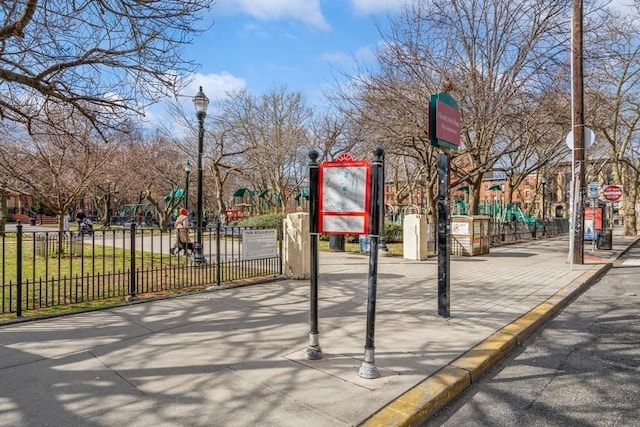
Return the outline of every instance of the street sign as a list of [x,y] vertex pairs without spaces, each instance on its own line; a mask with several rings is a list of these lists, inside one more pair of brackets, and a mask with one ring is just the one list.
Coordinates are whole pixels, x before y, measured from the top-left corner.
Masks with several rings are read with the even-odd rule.
[[589,198],[598,198],[599,196],[600,190],[601,188],[599,183],[589,183],[587,186],[587,194]]
[[454,150],[458,150],[460,143],[460,129],[461,115],[456,101],[448,93],[439,93],[437,94],[432,94],[430,98],[429,111],[429,136],[431,145],[433,146],[446,148]]
[[618,185],[607,185],[603,190],[602,194],[605,199],[609,201],[615,202],[620,200],[622,198],[623,194],[623,190],[622,186]]
[[[589,149],[595,140],[595,132],[591,129],[587,127],[583,127],[583,136],[584,148]],[[567,146],[570,150],[573,150],[573,144],[574,146],[573,137],[573,131],[570,131],[567,136],[565,141]]]

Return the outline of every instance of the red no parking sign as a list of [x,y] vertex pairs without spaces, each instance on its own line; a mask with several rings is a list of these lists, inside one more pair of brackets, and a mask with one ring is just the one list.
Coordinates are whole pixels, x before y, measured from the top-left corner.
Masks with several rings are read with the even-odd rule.
[[609,201],[614,202],[618,201],[622,198],[623,194],[623,190],[622,186],[618,185],[607,185],[603,190],[602,194],[605,199]]

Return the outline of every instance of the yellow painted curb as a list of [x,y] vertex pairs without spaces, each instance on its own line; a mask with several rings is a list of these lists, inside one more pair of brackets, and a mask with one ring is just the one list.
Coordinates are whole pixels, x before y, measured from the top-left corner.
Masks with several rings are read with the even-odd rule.
[[539,305],[510,324],[501,329],[500,331],[506,334],[512,335],[517,338],[517,343],[520,344],[527,339],[530,335],[550,318],[557,310],[557,305],[548,301]]
[[575,296],[582,291],[608,269],[606,267],[589,270],[530,311],[498,331],[422,382],[390,403],[360,425],[367,427],[420,426],[439,410],[452,401],[488,370],[512,351],[535,331],[559,311]]
[[418,426],[422,424],[432,415],[455,398],[471,384],[470,372],[450,366],[446,366],[408,391],[380,410],[361,425],[367,427],[379,426],[383,427],[400,426]]
[[514,349],[517,345],[517,338],[513,335],[498,332],[495,333],[479,344],[472,348],[450,364],[452,366],[469,371],[471,377],[471,381],[474,382],[485,372],[491,367]]

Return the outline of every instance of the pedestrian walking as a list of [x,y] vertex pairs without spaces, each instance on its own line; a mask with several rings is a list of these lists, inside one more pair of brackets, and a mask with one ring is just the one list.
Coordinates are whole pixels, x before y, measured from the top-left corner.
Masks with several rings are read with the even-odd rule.
[[170,251],[172,255],[177,253],[182,249],[187,254],[189,247],[193,245],[190,239],[189,230],[190,224],[187,209],[181,208],[179,211],[179,215],[175,222],[175,228],[176,230],[175,239]]
[[70,215],[68,211],[64,213],[63,220],[63,231],[66,232],[70,231]]

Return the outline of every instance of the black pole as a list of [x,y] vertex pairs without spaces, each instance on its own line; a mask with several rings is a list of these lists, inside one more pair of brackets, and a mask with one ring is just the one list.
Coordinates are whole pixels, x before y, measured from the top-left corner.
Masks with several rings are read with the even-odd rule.
[[203,152],[204,124],[205,112],[198,112],[197,116],[199,124],[198,145],[198,166],[197,189],[197,215],[196,238],[194,249],[193,264],[198,265],[203,264],[205,261],[203,253],[202,234],[202,230],[203,226],[202,222],[203,210],[203,160],[202,162]]
[[543,227],[542,236],[545,237],[546,235],[546,203],[545,192],[546,182],[543,178],[542,187],[542,219]]
[[374,151],[374,160],[372,163],[372,182],[370,212],[370,243],[369,266],[368,287],[367,318],[364,360],[359,369],[359,376],[370,379],[379,377],[379,371],[375,364],[375,320],[377,284],[378,250],[378,242],[380,235],[381,215],[381,211],[384,212],[384,201],[382,197],[384,189],[384,150],[380,147],[376,147]]
[[450,317],[450,244],[449,239],[450,235],[449,214],[449,156],[446,152],[438,155],[438,199],[437,203],[438,223],[438,234],[437,238],[438,244],[438,315],[444,317]]
[[23,230],[23,226],[20,221],[17,222],[16,249],[16,282],[17,286],[16,299],[16,311],[17,317],[21,317],[22,315],[22,252]]
[[136,301],[137,297],[136,293],[137,287],[136,278],[137,280],[136,261],[136,225],[133,221],[130,226],[130,262],[129,283],[130,287],[128,301]]
[[323,354],[319,344],[318,308],[318,228],[319,206],[319,162],[318,164],[319,153],[315,150],[309,151],[309,201],[310,255],[310,321],[309,344],[306,351],[306,358],[310,360],[317,360],[323,358]]
[[188,204],[189,184],[189,179],[190,171],[186,171],[185,188],[185,200],[184,205],[185,209],[189,210]]
[[583,58],[583,0],[573,0],[572,5],[573,16],[572,23],[571,48],[572,58],[572,115],[573,149],[572,156],[574,195],[572,210],[573,222],[572,246],[573,250],[572,259],[572,264],[584,264],[584,198],[585,183],[584,104],[584,88],[583,79],[584,75]]
[[219,218],[216,222],[216,282],[217,286],[221,286],[221,228],[221,222]]
[[[386,242],[385,230],[386,210],[384,190],[385,177],[384,166],[380,173],[381,175],[382,185],[379,191],[379,197],[381,201],[380,215],[379,232],[380,237],[379,246],[380,251],[387,253],[389,252]],[[376,150],[382,150],[382,157],[381,161],[384,165],[385,156],[384,151],[381,147],[377,147]],[[376,152],[374,149],[374,154]]]

